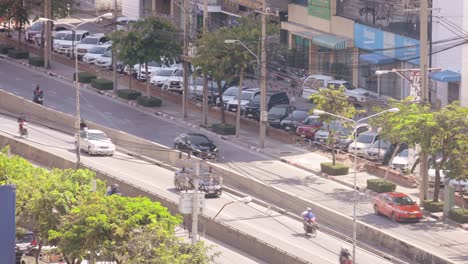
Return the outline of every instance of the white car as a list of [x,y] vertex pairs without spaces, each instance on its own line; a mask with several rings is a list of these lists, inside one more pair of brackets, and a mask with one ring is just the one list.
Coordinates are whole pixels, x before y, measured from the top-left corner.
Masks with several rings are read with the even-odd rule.
[[333,77],[324,75],[311,75],[307,77],[306,77],[302,85],[302,97],[309,100],[311,95],[317,93],[319,88],[325,87],[326,83],[324,82],[333,80]]
[[150,78],[150,83],[159,87],[162,87],[164,83],[166,83],[169,78],[174,74],[177,69],[178,68],[163,68],[153,73]]
[[82,60],[87,63],[90,64],[95,64],[96,60],[100,58],[109,51],[110,51],[111,47],[111,45],[100,45],[102,46],[97,46],[90,49],[89,50],[87,54],[83,56]]
[[352,142],[350,144],[348,147],[348,152],[354,155],[355,151],[356,152],[358,156],[364,156],[367,149],[373,145],[373,143],[377,141],[379,137],[379,134],[375,132],[371,131],[368,131],[361,134]]
[[108,69],[111,69],[112,67],[112,52],[113,51],[109,50],[108,51],[95,60],[94,64],[97,66]]
[[369,100],[370,96],[371,95],[369,91],[361,88],[356,88],[349,83],[349,82],[342,80],[331,80],[326,82],[326,86],[324,87],[331,89],[340,89],[340,88],[344,89],[344,93],[350,101],[357,102],[365,103]]
[[383,140],[378,140],[375,142],[365,151],[365,158],[369,160],[373,160],[382,161],[384,156],[386,152],[390,147],[391,145],[390,143]]
[[108,41],[104,34],[100,33],[98,34],[88,35],[87,37],[83,38],[80,42],[76,47],[76,51],[79,58],[82,58],[91,48],[105,44]]
[[124,16],[121,16],[116,19],[117,26],[117,30],[123,30],[127,29],[129,25],[138,21],[138,19],[136,18],[132,18]]
[[135,71],[137,75],[136,76],[138,80],[142,80],[143,81],[148,79],[148,77],[151,78],[150,76],[156,72],[164,68],[165,66],[159,62],[151,61],[152,62],[148,62],[148,72],[146,72],[146,69],[145,64],[141,64],[141,68],[139,63],[134,66],[134,73]]
[[[252,88],[248,89],[243,89],[241,93],[241,108],[251,101],[250,100],[255,96],[255,95],[260,93],[260,89],[256,88]],[[237,94],[234,98],[228,101],[224,101],[224,108],[232,112],[237,112],[238,103],[238,99]]]
[[[238,94],[238,86],[231,86],[224,91],[222,95],[223,101],[223,102],[227,102],[235,98]],[[216,105],[218,105],[220,104],[220,100],[218,97],[216,100]],[[241,89],[246,89],[246,87],[244,87]]]
[[[180,93],[184,92],[183,91],[183,78],[184,72],[183,74],[183,69],[177,69],[166,81],[163,85],[163,89]],[[189,78],[190,80],[190,75]]]
[[66,42],[65,38],[68,33],[72,31],[64,30],[66,31],[63,31],[57,32],[53,38],[53,51],[58,52],[58,51],[60,44],[64,43]]
[[[344,126],[342,122],[338,121],[332,121],[329,125],[331,130],[333,130],[335,134],[335,144],[336,148],[341,149],[347,149],[352,140],[350,139],[357,137],[363,133],[371,130],[371,126],[368,124],[358,124],[358,126],[351,131],[351,130]],[[315,132],[314,137],[314,141],[318,144],[328,144],[328,139],[329,135],[328,128],[328,124],[324,123],[319,130]]]
[[56,45],[54,37],[54,50],[56,49],[57,52],[63,54],[70,54],[72,49],[74,45],[77,46],[83,38],[84,38],[91,34],[87,31],[81,30],[77,30],[75,34],[75,41],[73,41],[73,31],[71,31],[67,30],[66,33],[65,37],[60,40]]
[[411,165],[409,151],[410,150],[406,149],[402,151],[398,154],[398,155],[394,157],[392,161],[390,163],[390,167],[396,170],[399,170],[405,172],[410,170],[411,169]]
[[99,154],[112,156],[116,150],[115,146],[105,133],[99,130],[91,129],[85,129],[80,132],[80,150],[84,150],[90,155],[95,155]]

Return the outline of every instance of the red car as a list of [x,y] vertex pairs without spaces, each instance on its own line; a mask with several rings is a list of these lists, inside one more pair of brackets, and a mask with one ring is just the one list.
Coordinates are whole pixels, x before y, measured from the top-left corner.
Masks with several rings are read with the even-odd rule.
[[300,123],[296,130],[296,135],[306,138],[313,139],[314,135],[317,130],[321,128],[322,124],[322,123],[319,116],[312,115],[307,117],[304,121]]
[[374,201],[374,212],[378,215],[382,214],[390,218],[395,222],[400,221],[419,221],[422,217],[422,213],[420,209],[418,204],[414,201],[407,195],[402,193],[396,192],[389,192],[387,193],[383,193],[377,196]]

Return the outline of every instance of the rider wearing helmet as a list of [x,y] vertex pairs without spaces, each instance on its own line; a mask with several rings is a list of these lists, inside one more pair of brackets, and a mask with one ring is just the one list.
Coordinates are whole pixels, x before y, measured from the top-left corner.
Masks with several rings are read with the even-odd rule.
[[315,215],[313,213],[311,208],[309,207],[301,214],[304,220],[304,221],[309,220],[309,221],[311,220],[315,220]]

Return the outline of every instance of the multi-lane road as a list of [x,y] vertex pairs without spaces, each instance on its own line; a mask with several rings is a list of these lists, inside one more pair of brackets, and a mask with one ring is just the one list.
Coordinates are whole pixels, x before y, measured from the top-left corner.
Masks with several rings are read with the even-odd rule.
[[[337,183],[324,179],[305,171],[271,158],[260,153],[252,152],[227,140],[215,139],[215,143],[219,146],[221,154],[224,158],[220,160],[221,165],[229,168],[307,199],[321,204],[346,215],[352,216],[352,190]],[[182,124],[141,112],[124,104],[117,102],[110,98],[82,88],[81,97],[82,116],[86,119],[113,128],[168,146],[172,146],[172,141],[176,134],[190,130]],[[374,215],[371,199],[363,195],[360,200],[358,212],[358,220],[370,224],[404,240],[414,244],[459,263],[468,263],[468,234],[464,231],[430,219],[423,219],[420,223],[410,224],[400,224],[394,223],[383,217]],[[75,93],[74,88],[69,82],[54,79],[49,76],[32,71],[9,61],[0,60],[0,88],[11,92],[30,100],[32,96],[32,89],[38,82],[45,91],[45,105],[56,110],[73,115],[75,111]],[[333,219],[322,219],[322,221],[333,221]]]
[[[228,206],[218,215],[217,219],[246,233],[288,252],[293,255],[313,263],[333,264],[337,262],[339,252],[342,246],[350,248],[349,244],[326,234],[319,232],[316,238],[305,237],[301,222],[253,203],[248,204],[234,203]],[[117,178],[134,184],[143,189],[160,194],[174,202],[178,202],[178,194],[174,191],[173,180],[173,172],[118,152],[113,157],[91,156],[83,154],[81,162],[86,165],[97,170],[105,172]],[[50,129],[29,124],[29,139],[18,139],[57,155],[71,160],[75,159],[73,137]],[[227,203],[240,198],[225,192],[219,199],[207,199],[205,214],[212,217]],[[0,134],[12,137],[17,137],[17,125],[13,119],[0,116]],[[364,250],[358,249],[357,260],[361,263],[372,263],[377,264],[389,262]],[[242,257],[230,251],[228,255],[222,257],[224,263],[239,263]],[[253,263],[257,260],[247,260],[241,263]]]

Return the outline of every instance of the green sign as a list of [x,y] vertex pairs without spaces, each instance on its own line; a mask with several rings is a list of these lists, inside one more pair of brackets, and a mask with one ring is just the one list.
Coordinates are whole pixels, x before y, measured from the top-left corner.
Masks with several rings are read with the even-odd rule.
[[328,20],[330,20],[330,0],[308,0],[308,15]]

